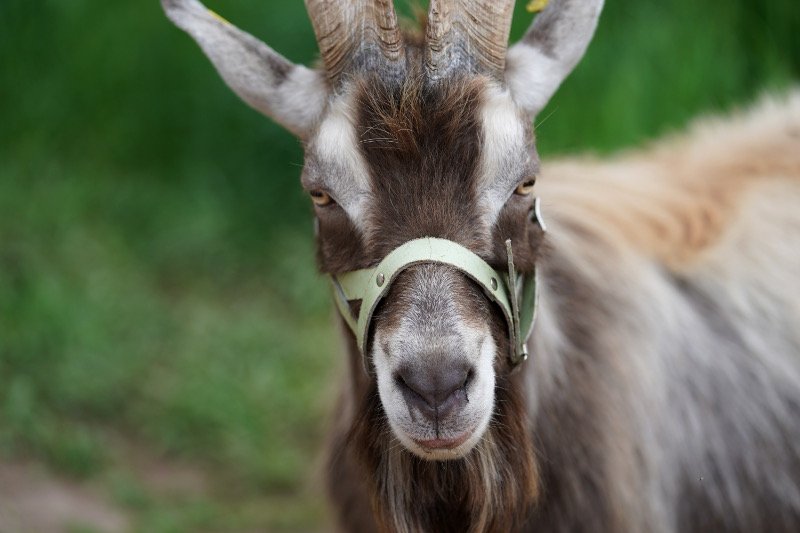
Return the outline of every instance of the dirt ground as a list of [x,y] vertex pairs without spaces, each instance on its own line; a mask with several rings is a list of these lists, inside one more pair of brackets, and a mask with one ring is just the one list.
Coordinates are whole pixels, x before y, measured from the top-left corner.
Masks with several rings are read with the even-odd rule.
[[[230,480],[202,465],[150,453],[145,447],[120,439],[110,439],[108,470],[88,481],[79,481],[57,473],[43,463],[30,459],[0,458],[0,533],[122,533],[141,530],[147,531],[157,523],[162,530],[179,530],[193,531],[207,519],[212,530],[249,532],[278,530],[311,532],[327,530],[327,515],[316,491],[286,494],[274,493],[269,494],[244,492],[229,494]],[[192,514],[192,509],[202,509],[210,514]],[[134,492],[120,492],[119,487],[126,487]],[[224,487],[216,492],[213,486]]]
[[107,533],[123,532],[129,530],[129,519],[124,512],[113,505],[98,491],[67,480],[56,478],[41,467],[33,463],[0,463],[0,533],[59,533],[77,529],[86,529]]

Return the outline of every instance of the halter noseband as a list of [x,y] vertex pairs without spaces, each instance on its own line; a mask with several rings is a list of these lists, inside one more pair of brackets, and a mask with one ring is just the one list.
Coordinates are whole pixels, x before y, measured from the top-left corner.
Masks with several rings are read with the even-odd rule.
[[[538,305],[537,272],[527,276],[518,274],[515,268],[511,240],[505,242],[508,259],[508,272],[498,272],[476,254],[459,244],[445,239],[427,237],[409,241],[392,251],[375,267],[330,276],[334,299],[340,313],[356,337],[358,347],[362,354],[365,367],[369,371],[365,350],[373,314],[380,300],[385,297],[394,281],[400,273],[412,266],[422,264],[440,264],[452,266],[463,273],[482,288],[485,295],[500,308],[507,323],[511,349],[508,357],[513,369],[528,358],[528,353],[526,344],[532,332]],[[537,198],[534,214],[537,222],[544,230],[539,211],[539,203]],[[361,303],[358,315],[353,313],[349,304],[360,299]]]

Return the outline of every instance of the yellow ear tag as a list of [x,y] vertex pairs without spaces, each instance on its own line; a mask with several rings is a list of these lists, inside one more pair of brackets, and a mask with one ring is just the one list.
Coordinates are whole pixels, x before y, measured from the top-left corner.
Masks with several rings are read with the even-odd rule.
[[230,25],[230,22],[215,12],[209,9],[208,8],[208,13],[223,24]]
[[526,7],[527,11],[531,13],[536,13],[540,12],[546,8],[550,0],[531,0]]

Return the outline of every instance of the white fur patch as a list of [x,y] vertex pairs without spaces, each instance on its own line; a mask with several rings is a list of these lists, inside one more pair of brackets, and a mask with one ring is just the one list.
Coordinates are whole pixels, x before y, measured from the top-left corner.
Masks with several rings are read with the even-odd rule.
[[[463,457],[480,441],[489,425],[493,413],[495,380],[494,365],[496,347],[487,324],[480,327],[465,321],[459,310],[459,305],[452,297],[452,278],[458,274],[431,266],[418,273],[409,294],[402,296],[410,302],[398,328],[387,331],[377,327],[373,344],[372,360],[376,370],[379,394],[391,428],[398,440],[408,449],[423,459],[442,460]],[[438,428],[409,405],[394,378],[395,373],[402,367],[415,368],[418,372],[455,362],[467,363],[475,372],[466,390],[468,402],[462,411],[439,422]],[[454,438],[467,432],[471,432],[465,442],[450,450],[444,449],[432,451],[423,448],[414,440],[430,440],[434,438]]]
[[523,178],[529,161],[525,143],[526,124],[517,106],[508,91],[490,86],[481,114],[484,138],[481,166],[481,177],[478,185],[486,227],[493,227],[498,215],[519,180]]
[[353,116],[352,98],[346,94],[332,101],[328,112],[309,145],[308,156],[316,162],[314,177],[315,186],[322,186],[328,191],[345,211],[354,225],[363,231],[365,205],[370,195],[370,182],[368,169],[359,148]]
[[469,388],[469,402],[464,412],[459,415],[458,427],[452,430],[451,436],[471,430],[470,436],[456,448],[431,451],[423,448],[413,439],[429,439],[434,437],[432,428],[422,421],[422,417],[413,415],[402,393],[393,378],[395,370],[402,364],[416,357],[425,357],[420,353],[403,353],[402,349],[392,351],[391,355],[384,350],[382,346],[398,346],[406,343],[408,339],[415,336],[415,330],[404,327],[399,331],[387,335],[383,332],[377,332],[374,345],[373,359],[376,370],[379,394],[391,428],[398,440],[409,450],[421,458],[431,460],[445,460],[463,457],[480,441],[489,426],[494,408],[494,394],[495,378],[493,364],[496,348],[488,331],[482,332],[475,330],[467,332],[461,350],[465,346],[480,346],[480,349],[469,354],[468,358],[475,366],[475,377]]

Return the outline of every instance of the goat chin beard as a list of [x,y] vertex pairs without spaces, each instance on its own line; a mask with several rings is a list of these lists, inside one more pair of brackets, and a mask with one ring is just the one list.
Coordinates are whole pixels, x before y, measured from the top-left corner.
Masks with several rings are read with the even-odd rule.
[[526,409],[518,380],[503,378],[497,382],[495,410],[484,431],[476,431],[472,438],[477,439],[464,454],[444,460],[415,453],[396,437],[386,417],[375,387],[363,397],[364,404],[351,429],[349,443],[361,463],[363,477],[372,497],[372,508],[382,531],[412,532],[425,531],[450,532],[508,531],[519,527],[538,496],[539,481]]

